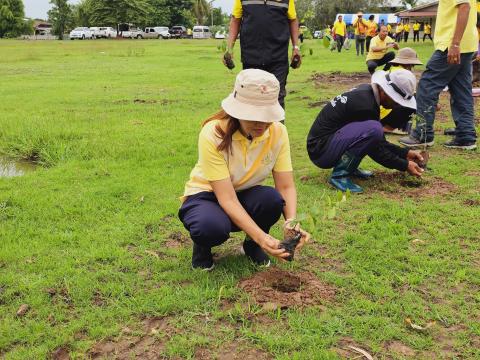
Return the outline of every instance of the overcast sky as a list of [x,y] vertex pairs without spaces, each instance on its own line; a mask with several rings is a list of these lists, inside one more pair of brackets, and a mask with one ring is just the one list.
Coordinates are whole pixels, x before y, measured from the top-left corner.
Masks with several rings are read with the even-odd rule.
[[[51,6],[49,0],[23,0],[25,8],[25,13],[27,17],[34,18],[38,18],[47,19],[47,12]],[[233,0],[214,0],[214,7],[221,7],[224,12],[230,13],[232,8]],[[69,2],[73,4],[77,3],[81,0],[70,0]]]

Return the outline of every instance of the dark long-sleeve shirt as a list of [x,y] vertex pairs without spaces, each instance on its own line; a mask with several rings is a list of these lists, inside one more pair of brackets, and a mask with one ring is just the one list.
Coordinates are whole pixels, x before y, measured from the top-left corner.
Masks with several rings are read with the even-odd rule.
[[[309,155],[312,160],[321,156],[325,150],[327,144],[335,133],[337,131],[349,123],[371,120],[375,120],[380,121],[380,107],[375,97],[372,85],[368,84],[363,84],[338,96],[325,105],[318,115],[311,128],[307,138],[307,148]],[[368,155],[375,161],[388,168],[396,169],[404,172],[408,166],[407,156],[408,150],[390,143],[384,138]]]

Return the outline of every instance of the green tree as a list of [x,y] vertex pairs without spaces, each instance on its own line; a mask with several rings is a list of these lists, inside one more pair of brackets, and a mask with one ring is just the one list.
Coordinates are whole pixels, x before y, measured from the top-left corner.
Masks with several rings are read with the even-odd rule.
[[25,22],[24,17],[24,6],[22,0],[0,0],[0,38],[7,37],[15,37],[30,31],[28,31],[28,23]]
[[92,2],[91,9],[91,21],[98,26],[110,26],[115,27],[120,23],[132,23],[142,27],[147,25],[148,19],[153,10],[148,0],[97,0]]
[[150,26],[165,26],[170,25],[171,14],[172,14],[171,10],[168,6],[166,0],[149,0],[150,5],[152,9],[148,16],[148,21]]
[[78,4],[73,6],[73,20],[74,26],[82,26],[89,27],[94,25],[91,19],[93,12],[92,8],[93,0],[83,0]]
[[72,6],[68,4],[68,0],[50,0],[50,2],[53,6],[51,10],[48,13],[49,21],[53,23],[52,33],[59,36],[59,40],[63,40],[64,33],[66,32],[68,28],[72,26],[73,22],[73,13]]
[[[224,13],[223,13],[221,8],[214,8],[213,11],[213,25],[224,26],[229,23],[229,19],[228,14]],[[208,18],[207,23],[208,25],[212,24],[212,12],[208,13]]]
[[211,5],[205,0],[194,0],[194,1],[192,9],[193,14],[196,20],[196,24],[199,25],[205,25],[206,21],[208,18],[209,14],[211,11]]

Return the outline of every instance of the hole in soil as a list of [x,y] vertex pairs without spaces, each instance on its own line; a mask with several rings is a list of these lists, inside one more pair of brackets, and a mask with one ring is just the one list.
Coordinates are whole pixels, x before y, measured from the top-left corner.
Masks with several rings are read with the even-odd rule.
[[30,162],[26,161],[17,161],[4,157],[0,157],[0,177],[13,177],[22,176],[29,172],[36,170],[36,165]]
[[298,292],[299,291],[302,284],[301,280],[297,277],[292,275],[289,275],[282,278],[276,279],[272,282],[270,286],[275,290],[286,293]]

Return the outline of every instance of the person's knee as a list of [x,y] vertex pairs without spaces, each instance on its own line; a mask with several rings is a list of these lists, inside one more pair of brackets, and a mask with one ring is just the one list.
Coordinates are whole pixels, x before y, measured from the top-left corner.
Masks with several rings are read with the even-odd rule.
[[193,241],[198,245],[204,247],[211,247],[219,245],[225,242],[229,237],[229,229],[224,222],[207,215],[199,219],[193,224],[190,227],[190,235]]
[[385,55],[384,59],[388,62],[387,63],[395,58],[395,53],[393,52],[387,52]]
[[365,122],[365,126],[368,138],[370,139],[372,143],[378,143],[383,140],[384,135],[383,128],[382,124],[378,121],[374,120],[369,120]]
[[376,63],[372,61],[368,61],[367,63],[367,67],[370,74],[373,74],[375,71],[377,67],[377,64]]
[[255,198],[258,203],[265,212],[270,212],[276,214],[280,214],[283,210],[285,203],[284,199],[276,189],[272,187],[266,186],[261,186],[256,189]]

